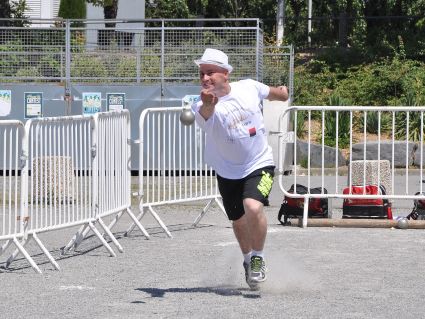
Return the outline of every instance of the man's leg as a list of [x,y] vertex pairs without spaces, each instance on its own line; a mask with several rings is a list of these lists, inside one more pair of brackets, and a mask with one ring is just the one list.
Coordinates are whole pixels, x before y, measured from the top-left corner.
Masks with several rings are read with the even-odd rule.
[[246,214],[245,214],[237,220],[234,220],[232,223],[234,233],[237,240],[239,244],[241,250],[244,255],[251,252],[252,248],[251,243],[251,238],[248,223],[248,219]]
[[263,210],[264,206],[262,203],[254,199],[246,198],[243,202],[244,206],[245,214],[247,222],[247,228],[249,232],[251,250],[252,249],[256,251],[261,251],[263,250],[267,233],[267,219],[265,214]]
[[[247,282],[252,289],[258,289],[258,284],[266,279],[264,257],[262,252],[264,247],[265,240],[267,232],[267,221],[266,216],[263,211],[263,204],[255,199],[248,198],[243,200],[245,213],[242,217],[237,220],[233,221],[233,230],[237,239],[245,260],[244,262],[245,274]],[[249,258],[247,259],[247,254],[249,254]]]

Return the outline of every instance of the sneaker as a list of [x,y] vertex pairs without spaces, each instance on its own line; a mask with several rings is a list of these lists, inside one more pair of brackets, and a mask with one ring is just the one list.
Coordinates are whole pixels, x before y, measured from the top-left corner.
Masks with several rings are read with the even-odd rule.
[[246,282],[252,291],[253,290],[258,290],[258,283],[254,282],[250,280],[250,274],[251,270],[250,267],[250,263],[247,263],[243,262],[243,266],[245,271],[245,276]]
[[265,281],[266,279],[266,268],[265,263],[263,258],[259,256],[252,256],[251,258],[250,269],[249,280],[251,284],[257,284]]

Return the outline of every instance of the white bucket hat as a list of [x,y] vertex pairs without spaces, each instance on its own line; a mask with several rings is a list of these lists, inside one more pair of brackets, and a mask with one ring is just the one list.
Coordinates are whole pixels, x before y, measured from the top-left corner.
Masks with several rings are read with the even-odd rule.
[[218,66],[227,70],[228,70],[229,73],[232,72],[233,68],[232,66],[228,64],[228,56],[223,52],[219,50],[215,49],[207,48],[204,52],[203,56],[198,60],[193,61],[199,66],[202,64],[210,64]]

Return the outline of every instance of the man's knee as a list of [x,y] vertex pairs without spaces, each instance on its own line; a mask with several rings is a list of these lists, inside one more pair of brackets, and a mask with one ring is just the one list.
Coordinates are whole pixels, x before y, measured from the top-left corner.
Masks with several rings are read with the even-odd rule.
[[262,214],[264,205],[259,201],[251,198],[247,198],[243,200],[244,205],[245,213],[257,215],[258,214]]

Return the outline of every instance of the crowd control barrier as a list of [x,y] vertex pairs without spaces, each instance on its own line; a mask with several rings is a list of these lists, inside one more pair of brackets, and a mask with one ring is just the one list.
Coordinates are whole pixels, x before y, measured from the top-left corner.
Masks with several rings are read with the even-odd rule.
[[[204,151],[205,145],[205,134],[196,123],[186,126],[181,123],[179,119],[183,107],[173,107],[171,108],[148,108],[143,111],[139,120],[139,140],[135,142],[139,143],[139,214],[136,219],[140,220],[148,210],[169,237],[173,237],[154,209],[155,206],[195,201],[207,201],[206,205],[193,223],[196,226],[214,202],[218,205],[224,214],[224,208],[221,202],[214,170],[206,164]],[[133,223],[127,232],[131,232],[134,227]]]
[[[310,198],[346,199],[351,198],[381,198],[391,200],[401,199],[409,200],[420,199],[425,199],[423,192],[424,138],[423,128],[425,107],[410,107],[404,106],[396,107],[378,106],[374,107],[358,106],[294,106],[286,109],[280,116],[278,133],[279,173],[279,187],[285,196],[304,199],[304,206],[302,226],[307,228],[308,212],[308,203]],[[357,185],[364,186],[368,184],[385,185],[387,190],[386,195],[352,195],[350,186]],[[318,187],[326,188],[329,193],[313,194],[288,193],[289,187],[294,184],[303,184],[309,188]],[[290,175],[284,175],[284,151],[288,144],[293,146],[293,168]],[[294,131],[283,131],[289,117]],[[349,187],[349,193],[343,195],[343,189]]]
[[[24,247],[33,239],[56,270],[60,267],[37,235],[44,232],[80,226],[78,231],[63,249],[62,254],[76,248],[91,231],[97,236],[112,257],[116,254],[105,238],[108,237],[119,251],[124,251],[111,230],[125,213],[133,220],[126,233],[138,227],[148,239],[149,235],[140,222],[146,211],[150,213],[168,236],[173,237],[155,210],[159,206],[206,200],[206,204],[193,223],[195,227],[215,202],[225,215],[218,189],[215,173],[205,162],[205,133],[195,124],[185,126],[179,120],[183,107],[145,109],[139,119],[139,139],[130,139],[130,115],[127,110],[100,113],[90,116],[81,116],[29,119],[25,125],[18,121],[0,121],[1,176],[0,191],[0,256],[13,244],[16,248],[5,263],[7,268],[20,252],[37,272],[42,272]],[[324,198],[339,200],[350,198],[385,198],[389,200],[410,200],[425,199],[423,193],[424,139],[423,124],[425,107],[294,106],[284,109],[279,117],[278,130],[268,132],[277,136],[279,187],[285,196],[304,198],[302,226],[308,226],[308,203],[310,198]],[[131,194],[130,143],[139,144],[140,169],[137,194]],[[343,189],[366,184],[384,184],[387,190],[386,195],[374,195],[343,193]],[[329,192],[318,194],[294,194],[287,192],[292,184],[303,184],[309,188],[318,187],[326,188]],[[138,215],[133,214],[131,207],[131,195],[138,195]],[[293,165],[288,176],[288,148],[292,147]],[[96,228],[98,224],[104,230],[103,234]],[[110,217],[109,226],[103,220]]]
[[8,120],[4,121],[0,121],[0,135],[1,163],[2,173],[0,187],[1,191],[0,202],[0,243],[4,243],[0,247],[0,256],[4,253],[8,247],[14,244],[19,252],[21,252],[31,265],[35,269],[40,272],[35,262],[27,252],[20,241],[25,238],[24,225],[28,220],[28,208],[25,202],[27,186],[27,181],[20,172],[24,166],[25,160],[25,152],[23,148],[24,140],[26,138],[24,126],[22,122],[13,120]]
[[[3,132],[3,180],[2,207],[0,240],[7,240],[0,252],[3,253],[10,244],[14,243],[17,248],[6,261],[7,268],[20,252],[28,260],[36,272],[42,272],[24,248],[31,240],[35,241],[54,267],[59,270],[59,266],[38,237],[39,233],[77,226],[81,227],[61,252],[64,253],[77,247],[91,230],[94,233],[111,255],[115,257],[115,252],[104,238],[106,234],[121,253],[123,249],[110,230],[124,213],[128,214],[143,233],[149,236],[131,211],[130,148],[130,118],[128,110],[117,112],[98,113],[92,116],[82,116],[29,119],[24,127],[19,121],[0,121],[0,127]],[[106,225],[103,220],[107,216],[113,216],[112,224]],[[101,234],[95,225],[99,224],[105,233]]]

